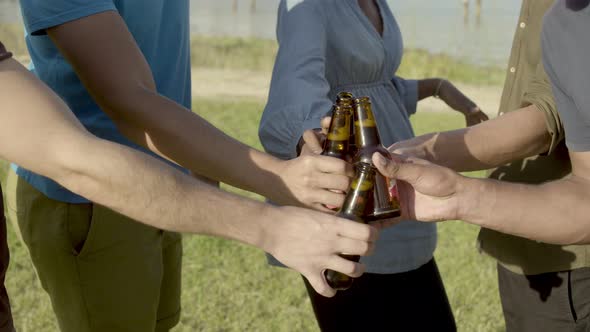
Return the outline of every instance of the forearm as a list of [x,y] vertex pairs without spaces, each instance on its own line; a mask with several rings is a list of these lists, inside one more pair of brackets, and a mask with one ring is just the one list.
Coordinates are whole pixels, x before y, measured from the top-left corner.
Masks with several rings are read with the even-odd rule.
[[120,130],[129,138],[152,151],[189,169],[198,174],[230,184],[243,189],[256,192],[272,199],[280,200],[278,192],[282,185],[279,175],[281,164],[280,160],[249,147],[228,136],[197,115],[184,108],[178,104],[148,89],[139,89],[123,98],[113,98],[105,104]]
[[472,127],[452,131],[430,134],[413,139],[413,141],[423,142],[418,145],[424,158],[434,163],[459,171],[471,171],[491,168],[500,166],[515,160],[536,155],[547,151],[552,139],[546,128],[544,115],[533,106],[529,106],[520,110],[508,113],[495,119],[487,121]]
[[[227,136],[187,109],[173,101],[159,94],[149,65],[129,32],[123,19],[115,12],[104,12],[47,29],[48,35],[68,60],[89,92],[98,104],[116,124],[121,132],[133,141],[199,174],[274,198],[276,190],[281,184],[274,175],[280,172],[278,160],[248,147]],[[111,53],[104,53],[103,47],[119,51]]]
[[434,96],[437,91],[439,87],[443,82],[443,80],[439,78],[427,78],[429,79],[424,79],[418,80],[418,100],[422,100],[426,98]]
[[[150,225],[165,229],[215,235],[231,238],[255,245],[261,240],[256,234],[264,220],[249,221],[269,210],[261,203],[244,199],[219,191],[192,178],[145,154],[120,145],[99,139],[89,134],[68,109],[66,105],[28,71],[14,60],[8,60],[0,63],[0,108],[2,115],[0,126],[0,156],[42,175],[55,179],[67,188],[91,200]],[[232,209],[222,209],[227,204],[231,204]],[[252,222],[252,228],[241,227]]]
[[260,202],[243,198],[217,189],[180,172],[145,154],[120,145],[91,137],[67,145],[57,153],[50,171],[48,175],[69,189],[96,203],[103,205],[143,223],[167,230],[217,236],[235,240],[260,247],[265,244],[266,231],[271,229],[268,216],[274,213],[273,208]]
[[459,214],[458,218],[474,224],[501,232],[548,243],[562,244],[575,244],[590,243],[590,207],[587,203],[590,198],[590,182],[581,178],[573,176],[569,178],[541,185],[527,185],[488,180],[463,178],[461,182]]

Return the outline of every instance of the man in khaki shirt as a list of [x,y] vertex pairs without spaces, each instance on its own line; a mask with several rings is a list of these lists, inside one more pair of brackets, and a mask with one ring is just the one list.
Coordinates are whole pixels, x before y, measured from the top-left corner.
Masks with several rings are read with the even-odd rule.
[[[541,31],[544,15],[554,2],[553,0],[523,0],[508,67],[498,118],[469,129],[426,135],[394,145],[391,150],[398,153],[416,156],[459,171],[486,169],[503,165],[490,172],[490,177],[498,180],[531,184],[539,184],[563,178],[571,173],[571,165],[563,139],[564,131],[556,106],[551,87],[541,60]],[[482,228],[478,240],[481,250],[498,261],[498,278],[507,331],[577,331],[588,326],[587,318],[590,310],[585,302],[590,296],[589,246],[562,246],[543,243]],[[514,211],[514,219],[518,218],[518,211]]]
[[[587,259],[590,246],[560,246],[543,243],[482,228],[478,239],[481,250],[498,261],[498,278],[507,331],[576,331],[575,322],[580,314],[581,299],[590,297],[590,271]],[[561,179],[571,173],[571,165],[563,137],[563,130],[549,81],[545,72],[541,58],[540,38],[543,16],[555,0],[524,0],[514,40],[501,102],[499,116],[524,106],[532,105],[545,114],[547,127],[551,140],[548,150],[542,155],[517,161],[498,168],[490,172],[490,178],[506,181],[535,184]]]

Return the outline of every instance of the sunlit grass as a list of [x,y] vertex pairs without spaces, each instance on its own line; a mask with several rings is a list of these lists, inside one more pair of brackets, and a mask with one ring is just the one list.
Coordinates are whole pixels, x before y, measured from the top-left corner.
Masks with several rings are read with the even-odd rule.
[[[317,331],[312,311],[300,278],[296,273],[267,266],[262,251],[230,241],[200,236],[184,236],[185,250],[183,270],[183,310],[181,324],[173,331]],[[439,243],[436,256],[460,331],[503,331],[503,326],[497,289],[494,264],[490,259],[477,253],[475,243],[477,228],[457,222],[449,222],[439,226]],[[55,323],[48,298],[39,287],[26,250],[9,226],[9,240],[12,257],[7,283],[11,297],[18,330],[24,332],[56,331]],[[194,102],[195,111],[231,135],[250,145],[261,148],[256,135],[258,123],[263,105],[256,101],[245,99],[226,100],[222,101],[205,99]],[[455,128],[463,124],[461,116],[450,113],[418,113],[412,120],[418,133]]]
[[[185,254],[183,270],[183,312],[181,324],[173,331],[317,331],[315,321],[299,275],[282,269],[271,268],[266,265],[263,253],[256,249],[229,241],[199,236],[185,236]],[[491,260],[478,254],[474,246],[477,228],[456,222],[439,225],[440,238],[436,256],[451,302],[460,331],[501,331],[503,326],[497,289],[494,264]],[[55,331],[56,327],[49,300],[38,284],[26,250],[9,225],[9,239],[12,257],[7,282],[18,330],[36,332]],[[275,42],[255,39],[194,37],[192,41],[192,65],[199,67],[271,71],[276,49]],[[502,70],[494,67],[484,68],[458,61],[443,55],[434,55],[418,50],[407,50],[399,74],[408,77],[440,76],[464,83],[500,85],[504,75]],[[259,101],[247,99],[214,100],[200,99],[194,103],[194,110],[229,134],[249,145],[261,148],[256,133],[263,105]],[[460,115],[441,113],[419,113],[412,119],[417,134],[438,130],[457,128],[463,125]],[[0,25],[0,38],[16,55],[27,56],[21,27],[17,25]],[[224,186],[225,189],[259,199],[256,195]]]

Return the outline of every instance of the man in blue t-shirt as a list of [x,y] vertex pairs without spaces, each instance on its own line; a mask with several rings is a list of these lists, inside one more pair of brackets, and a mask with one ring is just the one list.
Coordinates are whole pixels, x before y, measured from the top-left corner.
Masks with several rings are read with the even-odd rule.
[[[190,111],[189,1],[77,0],[21,0],[33,72],[63,98],[83,125],[96,136],[135,148],[159,157],[175,166],[261,194],[283,205],[305,206],[325,211],[324,205],[341,205],[344,196],[333,191],[347,189],[351,168],[345,162],[321,156],[304,157],[291,161],[282,161],[238,143],[213,127]],[[9,217],[18,224],[44,288],[49,294],[62,331],[167,331],[178,322],[180,310],[180,270],[182,249],[180,235],[143,225],[69,191],[47,178],[15,165],[7,182],[15,184],[6,190],[8,199],[19,203]],[[322,278],[322,269],[329,268],[355,275],[360,275],[360,265],[338,257],[333,252],[366,253],[368,247],[351,243],[335,251],[335,244],[318,244],[305,259],[298,259],[284,251],[276,253],[305,275],[317,291],[327,296],[335,295]],[[329,235],[347,236],[351,229],[328,226],[322,220],[308,221],[325,225],[316,227],[302,223],[298,229],[284,227],[282,233],[290,236],[323,232]],[[260,219],[251,218],[252,233],[243,230],[231,238],[260,237],[257,226],[276,228],[263,213]],[[201,233],[216,235],[225,226],[225,231],[236,230],[235,226],[222,220]],[[214,209],[218,202],[209,196],[202,196],[203,203],[209,202],[213,208],[202,212],[205,220],[220,213]],[[247,205],[233,204],[231,211],[236,216],[246,215]]]

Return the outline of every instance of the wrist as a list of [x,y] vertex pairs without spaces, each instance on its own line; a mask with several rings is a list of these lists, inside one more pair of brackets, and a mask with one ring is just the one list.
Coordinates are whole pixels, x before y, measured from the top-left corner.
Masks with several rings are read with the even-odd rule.
[[253,162],[259,169],[255,176],[249,178],[251,184],[250,187],[255,189],[253,191],[275,202],[281,202],[281,193],[276,192],[277,188],[281,188],[285,186],[282,177],[286,163],[286,161],[277,158],[268,154],[257,151],[252,157]]
[[447,81],[444,79],[442,79],[438,78],[432,94],[433,97],[439,99],[441,98],[441,94]]
[[436,143],[439,137],[440,133],[436,132],[437,133],[431,133],[422,145],[422,149],[421,153],[422,155],[420,158],[427,160],[433,163],[439,164],[438,162],[438,158],[437,154],[435,150]]
[[482,179],[476,179],[463,176],[459,176],[462,178],[458,181],[457,188],[458,203],[457,210],[457,219],[482,227],[486,226],[487,217],[486,217],[488,208],[493,205],[493,202],[491,201],[493,190],[489,185],[490,180]]
[[479,107],[476,104],[470,101],[468,107],[463,109],[457,110],[460,112],[466,117],[476,113],[477,112],[473,112]]
[[270,254],[274,254],[276,246],[277,233],[280,229],[279,223],[277,221],[280,217],[280,207],[273,205],[269,204],[265,204],[260,212],[259,223],[260,231],[255,243],[252,244]]

